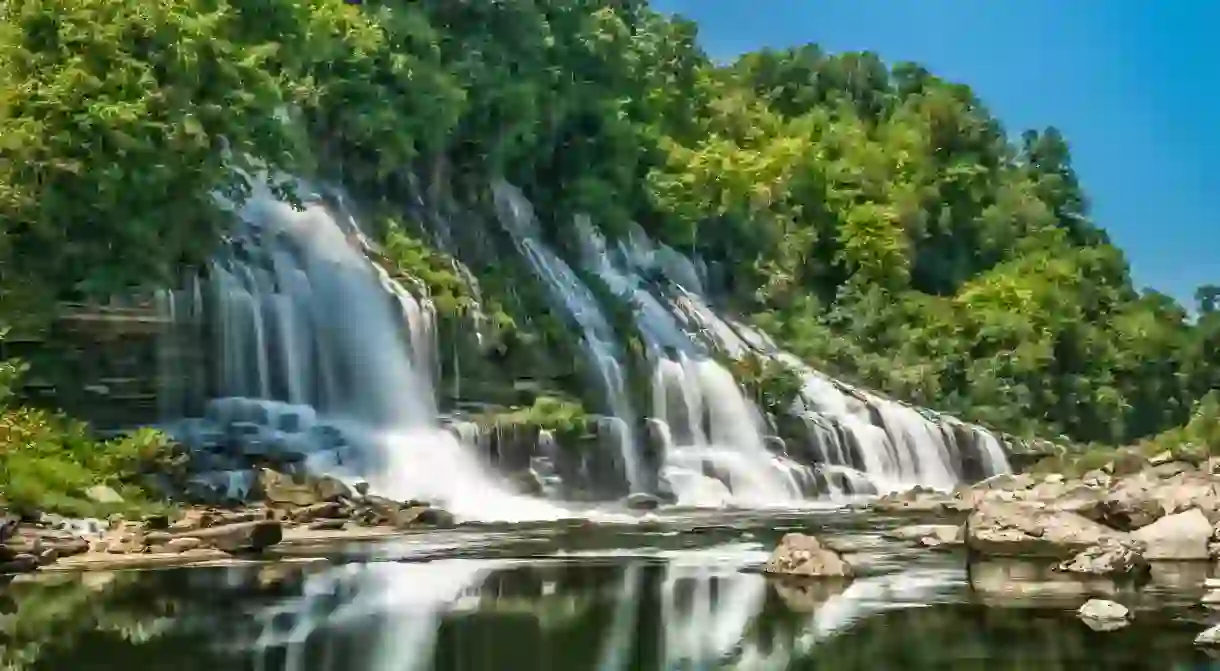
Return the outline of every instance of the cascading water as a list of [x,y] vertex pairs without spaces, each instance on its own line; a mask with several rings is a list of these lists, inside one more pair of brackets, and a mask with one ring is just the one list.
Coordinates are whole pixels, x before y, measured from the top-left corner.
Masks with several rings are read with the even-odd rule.
[[[630,288],[634,293],[649,293],[652,303],[666,306],[662,311],[688,332],[700,333],[704,339],[734,358],[760,354],[799,373],[804,381],[793,412],[806,423],[811,460],[817,463],[826,486],[832,493],[845,492],[858,494],[918,485],[948,488],[963,480],[963,452],[972,451],[979,462],[979,475],[985,476],[1010,471],[1004,452],[995,437],[980,427],[968,427],[969,445],[961,445],[956,430],[967,425],[947,421],[931,422],[912,408],[860,391],[849,394],[791,354],[780,349],[765,335],[747,326],[723,318],[710,308],[699,291],[702,283],[693,263],[673,249],[650,242],[642,230],[635,226],[620,250],[626,266],[634,271],[634,277],[649,275],[666,279],[646,290],[638,283]],[[608,260],[600,264],[600,273],[612,286],[625,284],[621,277],[632,271],[616,270]],[[658,368],[658,376],[677,380],[676,367]],[[689,399],[684,393],[665,397]]]
[[568,265],[541,240],[532,206],[518,188],[502,181],[493,183],[493,192],[500,221],[516,247],[548,290],[555,304],[572,317],[582,330],[582,346],[596,371],[607,402],[613,415],[621,424],[616,432],[630,490],[639,491],[643,480],[634,432],[635,414],[627,396],[624,373],[613,330],[603,314],[595,297]]
[[316,201],[299,211],[275,197],[256,179],[254,193],[237,212],[241,222],[227,251],[213,262],[208,276],[217,396],[225,397],[209,403],[208,416],[217,422],[255,435],[260,449],[302,452],[307,466],[336,475],[367,480],[375,492],[401,500],[422,499],[442,505],[459,517],[483,519],[552,518],[560,512],[547,503],[509,494],[456,438],[438,427],[432,387],[436,351],[432,312],[365,255],[369,245],[350,216],[345,220]]
[[[634,320],[649,353],[653,369],[653,419],[663,423],[654,430],[664,451],[662,474],[680,503],[695,505],[719,505],[734,503],[759,506],[788,503],[802,498],[813,478],[807,469],[767,450],[759,427],[760,421],[755,408],[748,402],[731,374],[711,357],[706,348],[683,329],[667,305],[650,291],[643,278],[618,260],[627,253],[611,254],[601,234],[587,216],[578,216],[575,223],[581,239],[584,264],[619,297],[633,307]],[[688,278],[696,277],[692,265],[680,263],[681,255],[674,255],[669,267],[683,270]]]

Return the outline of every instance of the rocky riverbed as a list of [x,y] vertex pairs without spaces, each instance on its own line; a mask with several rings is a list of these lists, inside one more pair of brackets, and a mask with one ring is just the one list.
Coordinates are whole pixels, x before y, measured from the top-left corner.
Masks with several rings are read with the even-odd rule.
[[453,527],[453,515],[424,501],[397,501],[369,494],[363,485],[353,487],[329,477],[292,476],[268,469],[259,470],[254,492],[255,502],[227,507],[189,506],[174,514],[156,514],[133,520],[116,515],[106,520],[70,519],[50,514],[5,516],[0,524],[0,575],[51,569],[142,567],[207,562],[230,557],[258,556],[273,547],[283,544],[372,539],[411,531]]

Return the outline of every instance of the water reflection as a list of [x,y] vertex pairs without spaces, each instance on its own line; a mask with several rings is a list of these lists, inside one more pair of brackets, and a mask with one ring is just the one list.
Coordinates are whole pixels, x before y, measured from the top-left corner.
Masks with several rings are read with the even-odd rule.
[[1092,669],[1216,669],[1190,645],[1202,623],[1181,617],[1187,611],[1146,607],[1129,629],[1100,635],[1077,621],[1068,607],[1047,607],[1036,599],[999,602],[986,586],[1018,579],[1016,571],[993,567],[968,573],[955,560],[913,561],[902,569],[845,583],[776,581],[741,569],[758,555],[733,545],[641,556],[574,556],[566,558],[353,563],[345,565],[273,565],[118,574],[103,580],[16,584],[8,587],[0,614],[0,668],[29,670],[92,669],[283,671],[709,671],[714,669],[843,671],[887,669],[1085,670]]

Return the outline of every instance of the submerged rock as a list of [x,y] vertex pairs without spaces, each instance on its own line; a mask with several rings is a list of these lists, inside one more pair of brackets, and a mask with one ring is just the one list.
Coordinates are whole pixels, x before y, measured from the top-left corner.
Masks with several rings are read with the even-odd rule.
[[855,575],[853,568],[839,553],[825,546],[815,537],[798,533],[790,533],[785,535],[762,569],[765,573],[782,575],[837,578],[849,578]]
[[1115,602],[1101,599],[1091,599],[1082,606],[1078,611],[1079,616],[1085,624],[1095,631],[1113,631],[1129,625],[1131,618],[1131,614],[1128,608]]

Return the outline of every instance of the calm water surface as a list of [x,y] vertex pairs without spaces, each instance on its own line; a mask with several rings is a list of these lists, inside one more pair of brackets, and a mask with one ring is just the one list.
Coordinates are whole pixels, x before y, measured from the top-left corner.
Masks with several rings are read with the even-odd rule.
[[[1058,578],[1041,567],[1016,563],[967,564],[963,555],[910,548],[881,539],[881,531],[898,523],[835,513],[787,515],[670,515],[658,523],[642,526],[578,524],[456,531],[343,550],[327,561],[24,578],[0,589],[0,669],[78,670],[269,671],[583,671],[752,669],[881,670],[1220,669],[1191,644],[1213,616],[1198,604],[1198,585],[1210,567],[1164,567],[1150,588],[1113,597],[1136,609],[1136,623],[1120,632],[1092,633],[1072,613],[1090,592],[1108,588]],[[852,549],[865,574],[850,584],[796,583],[767,579],[755,571],[779,535],[790,529],[811,529]]]

